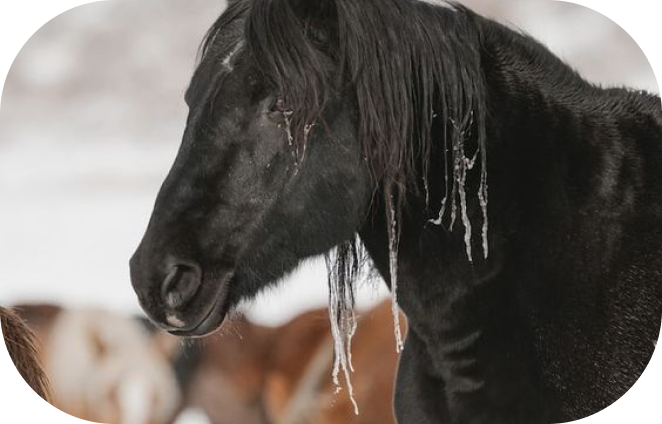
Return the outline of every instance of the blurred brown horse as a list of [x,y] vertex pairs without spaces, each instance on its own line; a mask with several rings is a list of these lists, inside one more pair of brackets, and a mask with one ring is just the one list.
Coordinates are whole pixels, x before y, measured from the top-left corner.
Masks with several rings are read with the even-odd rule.
[[231,330],[220,336],[213,336],[197,341],[201,346],[201,358],[189,388],[186,401],[189,406],[203,409],[214,424],[395,424],[392,407],[392,397],[397,358],[393,343],[392,317],[389,304],[383,304],[361,315],[352,349],[355,372],[352,376],[355,396],[361,414],[355,415],[345,388],[337,395],[331,379],[333,363],[333,346],[327,310],[317,310],[303,314],[281,327],[269,328],[253,324],[242,318],[234,319]]
[[10,356],[22,377],[36,393],[44,399],[50,402],[50,385],[39,358],[37,342],[33,333],[30,329],[20,317],[12,311],[0,306],[0,320],[5,343]]
[[145,331],[146,327],[138,320],[99,309],[65,309],[53,305],[18,305],[15,310],[35,332],[43,347],[40,353],[46,371],[51,379],[53,390],[52,403],[59,409],[78,418],[110,424],[171,424],[182,408],[182,394],[169,357],[175,355],[182,344],[173,337],[154,332]]
[[[202,409],[214,424],[395,424],[391,404],[397,358],[393,345],[390,305],[383,304],[360,315],[358,328],[352,351],[355,370],[352,380],[361,415],[355,415],[345,388],[337,395],[331,377],[334,357],[327,310],[320,309],[302,314],[283,326],[272,328],[254,324],[239,316],[224,334],[181,343],[181,339],[159,331],[137,320],[97,309],[65,309],[51,305],[20,305],[15,309],[30,326],[43,346],[40,355],[53,384],[53,405],[78,418],[111,424],[169,424],[175,421],[179,412],[187,407]],[[181,381],[181,373],[188,376]]]

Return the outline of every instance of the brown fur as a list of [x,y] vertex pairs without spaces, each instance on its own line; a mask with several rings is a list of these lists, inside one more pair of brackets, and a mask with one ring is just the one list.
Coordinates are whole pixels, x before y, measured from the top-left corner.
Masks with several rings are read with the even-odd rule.
[[22,377],[37,394],[47,401],[50,401],[50,385],[39,357],[39,348],[34,334],[26,324],[17,314],[10,310],[0,306],[0,320],[2,327],[2,331],[7,348],[10,356]]
[[242,318],[233,323],[234,328],[226,334],[203,339],[203,356],[188,397],[188,404],[205,410],[214,424],[239,423],[250,424],[395,424],[392,409],[392,397],[397,358],[394,346],[390,304],[384,303],[361,315],[352,351],[355,371],[352,376],[355,394],[360,410],[360,415],[354,415],[353,408],[345,390],[336,395],[331,380],[331,370],[333,363],[333,347],[326,310],[317,310],[303,314],[283,326],[275,328],[260,327]]
[[[148,415],[143,416],[142,424],[168,424],[174,421],[181,401],[174,375],[170,378],[152,379],[170,373],[170,360],[181,343],[173,337],[159,333],[151,335],[143,331],[142,324],[123,316],[96,309],[69,309],[47,304],[18,305],[13,309],[29,326],[43,346],[39,353],[44,365],[51,378],[53,390],[52,404],[59,409],[75,417],[90,421],[118,424],[130,419],[123,415],[125,411],[120,386],[129,379],[142,376],[142,381],[149,385],[141,387],[141,393],[145,395],[144,402],[152,403],[146,407]],[[177,390],[177,399],[164,398],[165,390]],[[165,416],[160,413],[164,408],[173,411]],[[136,365],[132,367],[131,360],[135,360]],[[127,349],[132,357],[127,357]]]
[[[226,334],[213,336],[196,341],[202,348],[201,358],[189,387],[186,402],[190,406],[203,408],[214,424],[376,424],[394,424],[391,402],[397,357],[394,348],[389,304],[385,303],[361,315],[353,349],[353,361],[356,371],[352,376],[356,397],[361,413],[356,417],[345,390],[336,395],[330,378],[333,361],[333,349],[326,310],[317,310],[303,314],[281,327],[269,328],[253,324],[244,318],[235,318]],[[54,322],[64,310],[46,305],[32,305],[16,308],[24,320],[29,323],[44,345],[48,345],[50,331]],[[179,338],[163,335],[165,351],[170,351],[171,345],[181,346]],[[92,418],[91,413],[81,406],[80,411],[70,407],[67,412],[80,418]],[[105,348],[94,352],[105,352]]]

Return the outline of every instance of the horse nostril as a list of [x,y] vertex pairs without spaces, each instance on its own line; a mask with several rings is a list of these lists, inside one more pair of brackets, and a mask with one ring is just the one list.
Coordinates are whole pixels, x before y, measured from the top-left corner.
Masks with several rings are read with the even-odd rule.
[[193,298],[200,288],[201,282],[200,269],[194,266],[185,264],[177,264],[171,268],[162,285],[162,297],[169,309],[178,309],[183,307]]

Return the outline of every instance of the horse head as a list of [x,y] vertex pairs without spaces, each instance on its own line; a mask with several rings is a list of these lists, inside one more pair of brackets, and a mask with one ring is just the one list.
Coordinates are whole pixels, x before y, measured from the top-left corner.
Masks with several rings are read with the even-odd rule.
[[[227,313],[242,300],[249,298],[295,269],[302,259],[322,254],[355,234],[364,219],[373,188],[358,138],[355,100],[343,84],[333,79],[337,71],[332,21],[309,9],[295,15],[298,6],[284,2],[270,6],[268,2],[233,1],[210,31],[204,45],[200,61],[185,96],[190,111],[178,156],[159,192],[146,233],[131,261],[132,282],[142,306],[154,321],[173,333],[183,335],[203,335],[219,327]],[[295,53],[299,60],[275,62],[284,54],[267,50],[276,45],[311,51]],[[285,14],[284,22],[298,22],[298,27],[278,24],[273,18],[278,13]]]

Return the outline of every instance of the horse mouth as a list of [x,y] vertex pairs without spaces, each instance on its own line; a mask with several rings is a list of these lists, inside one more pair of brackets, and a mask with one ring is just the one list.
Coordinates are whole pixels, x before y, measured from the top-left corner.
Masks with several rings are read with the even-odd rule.
[[[233,274],[222,279],[213,297],[213,301],[199,319],[185,327],[177,328],[169,325],[167,330],[171,335],[186,337],[201,337],[212,334],[220,328],[230,308],[229,295],[229,290],[234,279]],[[199,301],[204,302],[204,298]]]

